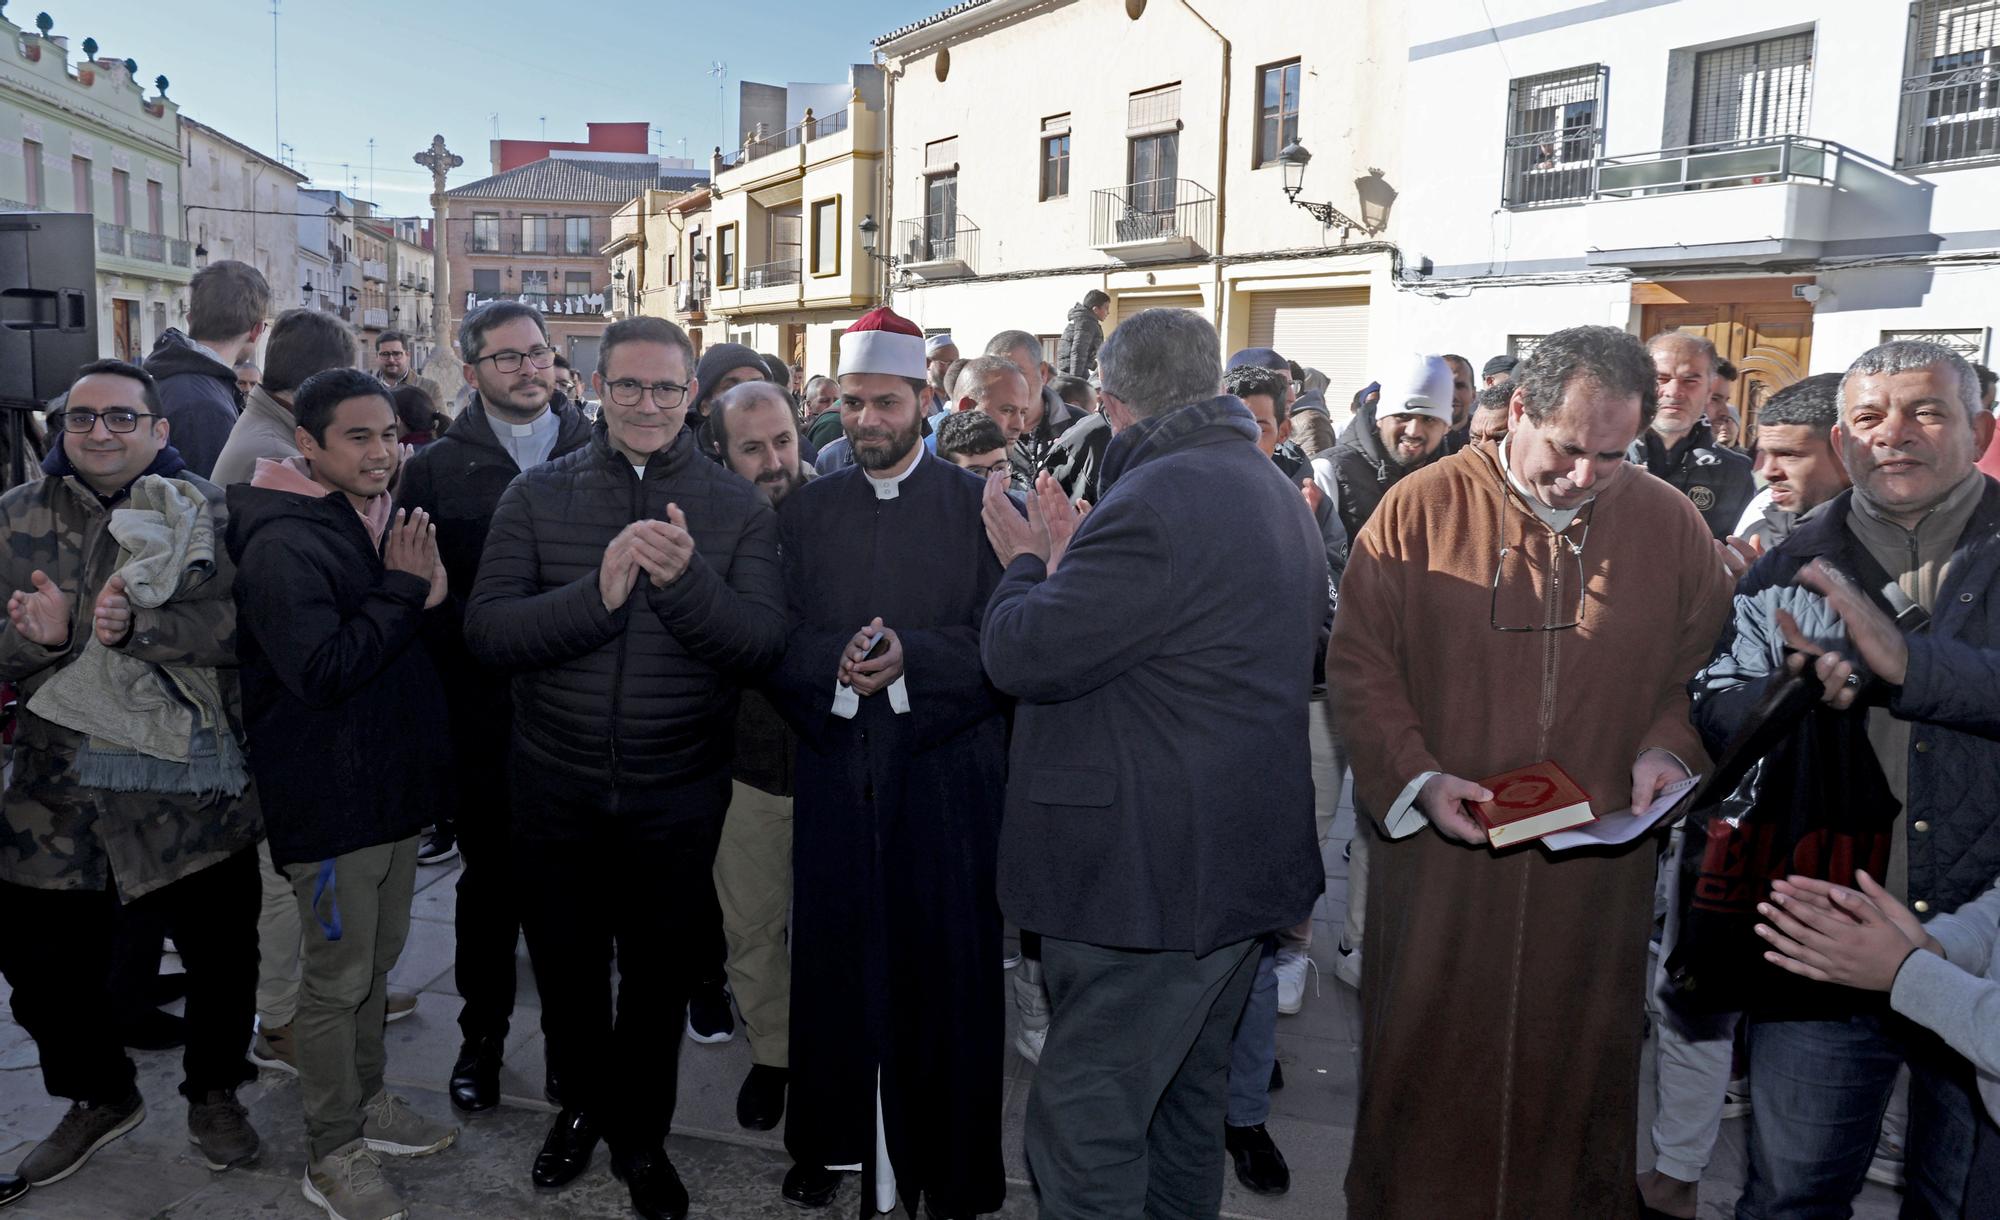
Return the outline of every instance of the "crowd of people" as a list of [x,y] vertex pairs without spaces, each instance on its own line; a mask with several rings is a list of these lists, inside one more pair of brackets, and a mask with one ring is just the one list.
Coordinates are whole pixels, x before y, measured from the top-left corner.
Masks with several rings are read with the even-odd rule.
[[[300,1191],[334,1220],[407,1216],[379,1158],[443,1153],[461,1132],[386,1088],[384,1026],[415,1006],[387,984],[408,935],[417,869],[455,857],[460,1053],[440,1074],[460,1115],[496,1108],[524,933],[540,1000],[551,1127],[526,1173],[551,1193],[584,1175],[601,1145],[640,1217],[685,1217],[691,1200],[668,1156],[681,1044],[747,1036],[752,1060],[735,1105],[744,1129],[785,1131],[784,1202],[823,1208],[857,1175],[862,1209],[957,1220],[1003,1207],[1001,1104],[1009,997],[1033,1076],[1024,1146],[1044,1217],[1216,1216],[1229,1171],[1251,1192],[1284,1193],[1291,1169],[1268,1129],[1280,1014],[1300,1011],[1325,870],[1309,707],[1327,701],[1335,775],[1351,775],[1357,819],[1335,974],[1361,993],[1360,1112],[1345,1189],[1355,1217],[1691,1217],[1725,1109],[1752,1116],[1740,1220],[1846,1215],[1866,1175],[1895,1173],[1913,1218],[2000,1215],[2000,488],[1992,484],[1993,376],[1937,345],[1891,342],[1734,412],[1729,366],[1706,338],[1583,326],[1548,335],[1523,359],[1416,353],[1359,389],[1337,429],[1324,376],[1264,347],[1229,355],[1198,313],[1152,308],[1106,332],[1103,292],[1076,303],[1052,363],[1031,330],[1001,330],[973,355],[882,307],[844,332],[831,376],[640,316],[608,327],[593,370],[570,370],[534,308],[496,301],[468,314],[455,337],[468,390],[446,411],[398,332],[383,333],[364,372],[350,331],[323,312],[280,313],[254,269],[223,260],[195,275],[189,319],[146,362],[86,364],[52,415],[43,477],[0,495],[10,595],[0,665],[17,698],[0,852],[0,966],[64,1117],[0,1184],[0,1204],[61,1181],[146,1117],[127,1045],[182,1045],[188,1138],[213,1171],[251,1163],[262,1143],[236,1093],[262,1067],[296,1073],[307,1146]],[[1790,679],[1808,682],[1894,810],[1893,830],[1850,878],[1776,877],[1758,907],[1769,967],[1831,986],[1692,1007],[1672,980],[1684,824],[1608,851],[1494,850],[1478,812],[1488,776],[1555,759],[1602,813],[1640,808],[1714,765]],[[1646,1012],[1657,1031],[1652,1168],[1634,1152]],[[164,937],[185,964],[185,1018],[158,1011]]]

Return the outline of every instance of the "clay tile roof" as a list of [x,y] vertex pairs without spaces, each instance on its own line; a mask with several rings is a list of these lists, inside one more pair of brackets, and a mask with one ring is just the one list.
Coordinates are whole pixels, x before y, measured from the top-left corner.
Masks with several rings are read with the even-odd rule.
[[559,158],[547,158],[446,191],[448,197],[621,204],[648,189],[687,191],[707,183],[707,174],[686,171],[662,172],[656,163],[644,161],[605,161]]

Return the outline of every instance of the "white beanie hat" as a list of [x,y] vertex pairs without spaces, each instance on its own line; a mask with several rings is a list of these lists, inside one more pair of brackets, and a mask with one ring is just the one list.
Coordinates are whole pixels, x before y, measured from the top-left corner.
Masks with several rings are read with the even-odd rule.
[[1376,410],[1377,419],[1406,414],[1429,416],[1450,424],[1453,417],[1453,376],[1449,365],[1441,356],[1412,354],[1400,375],[1385,382]]

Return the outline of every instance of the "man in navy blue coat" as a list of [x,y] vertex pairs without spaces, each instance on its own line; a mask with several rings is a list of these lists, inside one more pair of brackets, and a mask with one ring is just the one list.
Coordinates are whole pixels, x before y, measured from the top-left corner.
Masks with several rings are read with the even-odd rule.
[[999,1211],[1005,1195],[1000,1136],[1003,1041],[1002,932],[994,881],[1006,763],[1005,704],[980,667],[980,623],[1002,571],[981,527],[982,482],[921,445],[924,343],[916,327],[885,308],[869,313],[841,337],[841,413],[856,461],[787,495],[779,510],[780,544],[792,627],[784,658],[767,687],[800,736],[795,776],[790,1107],[785,1142],[796,1162],[783,1184],[784,1199],[801,1207],[830,1203],[842,1169],[862,1169],[864,1203],[886,1213],[901,1199],[943,1220]]
[[1002,908],[1022,929],[1039,932],[1054,1015],[1028,1106],[1026,1148],[1046,1215],[1213,1215],[1221,1204],[1224,1102],[1230,1039],[1254,978],[1254,938],[1305,919],[1324,885],[1316,844],[1308,730],[1311,664],[1327,598],[1322,538],[1298,490],[1257,447],[1258,426],[1241,400],[1219,393],[1219,340],[1207,321],[1185,310],[1151,309],[1123,322],[1099,351],[1104,411],[1117,432],[1105,453],[1102,500],[1080,521],[1055,481],[1043,475],[1024,522],[993,483],[985,519],[1007,571],[987,613],[982,642],[988,676],[1017,699],[999,877]]

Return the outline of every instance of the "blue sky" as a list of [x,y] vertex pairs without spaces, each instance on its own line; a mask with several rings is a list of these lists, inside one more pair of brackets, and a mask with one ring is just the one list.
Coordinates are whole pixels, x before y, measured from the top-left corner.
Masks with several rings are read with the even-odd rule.
[[[734,123],[737,82],[744,79],[776,83],[843,79],[846,64],[869,60],[871,38],[947,7],[951,0],[769,0],[754,5],[663,0],[399,0],[278,0],[278,114],[273,125],[271,0],[13,0],[7,16],[27,29],[45,8],[77,57],[86,35],[100,43],[99,54],[137,60],[143,82],[163,73],[184,113],[270,154],[280,138],[319,186],[358,184],[360,196],[370,198],[369,139],[374,138],[373,197],[388,214],[428,215],[428,173],[410,160],[439,131],[467,163],[449,179],[453,186],[485,176],[496,121],[502,138],[583,140],[586,121],[650,122],[662,154],[703,156]],[[708,72],[715,60],[726,62],[725,116],[718,117],[716,81]]]

